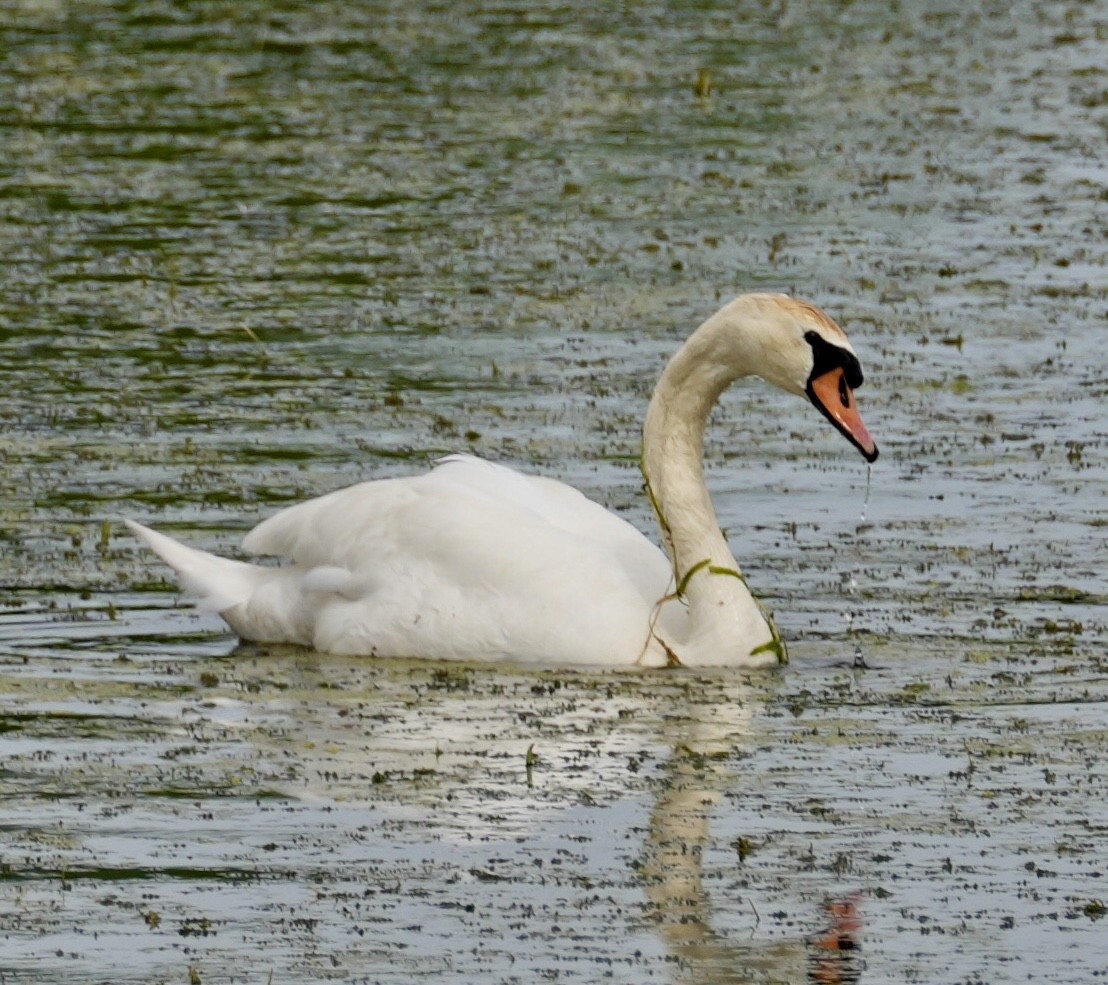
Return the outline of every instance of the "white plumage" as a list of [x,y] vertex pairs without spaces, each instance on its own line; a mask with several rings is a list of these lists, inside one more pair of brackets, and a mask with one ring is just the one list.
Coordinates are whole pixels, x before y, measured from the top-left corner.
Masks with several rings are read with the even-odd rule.
[[[468,660],[515,660],[562,664],[657,665],[672,663],[760,666],[785,660],[777,632],[750,595],[720,532],[703,484],[700,461],[703,430],[708,412],[725,385],[738,376],[754,373],[801,394],[821,367],[803,333],[812,332],[853,360],[842,330],[816,309],[780,295],[745,295],[705,322],[671,361],[654,393],[644,433],[644,470],[673,560],[628,523],[563,483],[523,473],[467,455],[449,456],[424,475],[360,483],[285,509],[252,529],[242,544],[247,552],[284,558],[280,567],[250,565],[190,548],[130,520],[130,527],[175,570],[183,590],[219,613],[242,638],[297,643],[334,653]],[[870,457],[877,453],[859,419],[837,426]],[[670,597],[679,583],[683,598]]]

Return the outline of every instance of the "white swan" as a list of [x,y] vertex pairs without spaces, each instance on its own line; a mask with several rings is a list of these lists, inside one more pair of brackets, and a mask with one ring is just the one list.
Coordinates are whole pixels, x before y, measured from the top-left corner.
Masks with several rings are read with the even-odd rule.
[[817,307],[784,295],[748,293],[732,301],[700,326],[667,364],[650,402],[644,429],[642,469],[669,558],[631,525],[561,482],[527,475],[464,454],[444,458],[426,475],[366,482],[292,506],[259,524],[243,541],[247,552],[281,556],[291,562],[282,567],[260,567],[194,550],[130,520],[127,525],[173,568],[184,591],[219,613],[240,638],[295,643],[332,653],[468,660],[513,660],[562,664],[767,666],[786,661],[785,648],[771,619],[753,598],[719,527],[703,480],[701,447],[708,414],[722,391],[737,378],[751,374],[810,400],[872,462],[879,454],[857,411],[852,391],[863,382],[859,363],[842,329]]

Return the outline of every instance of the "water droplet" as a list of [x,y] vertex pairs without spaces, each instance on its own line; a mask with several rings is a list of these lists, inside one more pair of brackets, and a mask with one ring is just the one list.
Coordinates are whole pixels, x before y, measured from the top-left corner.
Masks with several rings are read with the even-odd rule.
[[[871,490],[872,466],[867,464],[866,480],[863,501],[858,521],[855,529],[853,558],[849,572],[844,574],[843,581],[846,587],[847,604],[844,612],[845,632],[848,637],[852,635],[856,612],[854,606],[857,589],[857,578],[860,561],[860,552],[858,544],[858,538],[865,528]],[[856,640],[853,664],[855,668],[863,669],[867,667],[860,643]]]

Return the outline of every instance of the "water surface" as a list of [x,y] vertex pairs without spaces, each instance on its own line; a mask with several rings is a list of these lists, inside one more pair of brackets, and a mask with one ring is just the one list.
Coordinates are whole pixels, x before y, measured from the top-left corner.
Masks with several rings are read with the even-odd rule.
[[[830,3],[565,4],[0,3],[0,976],[5,982],[528,981],[850,981],[860,962],[813,945],[835,900],[858,907],[863,981],[1097,982],[1105,966],[1106,843],[1105,376],[1105,16],[1097,4]],[[566,479],[650,530],[636,467],[640,421],[653,379],[679,339],[735,292],[789,289],[827,308],[849,331],[867,374],[861,408],[880,445],[865,524],[859,524],[866,465],[809,407],[752,383],[727,394],[709,434],[709,482],[738,558],[792,646],[782,674],[552,672],[331,658],[299,651],[239,648],[217,620],[180,605],[163,569],[121,531],[130,515],[201,546],[232,552],[247,527],[283,504],[360,479],[418,471],[438,454],[463,449]]]

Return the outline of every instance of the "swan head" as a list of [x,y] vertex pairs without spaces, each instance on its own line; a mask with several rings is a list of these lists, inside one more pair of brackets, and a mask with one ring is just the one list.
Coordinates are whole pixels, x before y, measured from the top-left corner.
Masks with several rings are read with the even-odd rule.
[[805,396],[871,463],[878,458],[878,449],[861,418],[854,393],[864,380],[860,363],[844,332],[835,321],[813,304],[781,294],[748,294],[738,298],[720,312],[734,321],[742,340],[743,360],[764,380],[794,394]]

